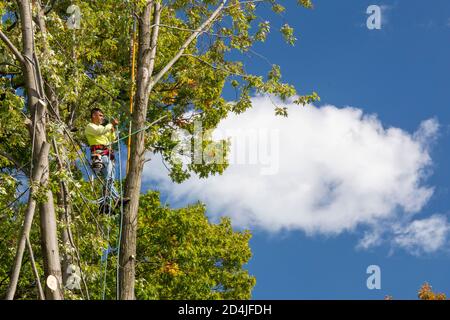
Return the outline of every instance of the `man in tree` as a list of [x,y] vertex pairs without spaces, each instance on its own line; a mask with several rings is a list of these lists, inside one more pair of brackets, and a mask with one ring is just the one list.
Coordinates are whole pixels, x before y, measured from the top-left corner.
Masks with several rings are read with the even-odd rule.
[[[105,119],[102,110],[98,108],[93,108],[91,111],[91,121],[85,129],[85,135],[90,146],[92,163],[92,168],[97,176],[101,175],[104,179],[103,196],[99,201],[100,205],[100,212],[105,213],[110,213],[112,209],[110,203],[119,204],[120,197],[118,192],[114,185],[115,170],[114,157],[114,153],[112,145],[116,137],[114,126],[118,125],[118,119],[113,119],[110,124],[105,124]],[[123,202],[126,202],[124,198]]]
[[[22,132],[14,135],[17,139],[7,145],[20,157],[25,152],[33,155],[33,165],[30,182],[39,182],[45,192],[45,201],[38,203],[30,192],[27,226],[31,226],[35,207],[39,207],[45,276],[54,275],[62,283],[53,192],[64,211],[60,219],[69,220],[71,205],[82,199],[76,191],[69,200],[70,186],[77,182],[71,177],[54,188],[47,188],[47,182],[59,181],[58,172],[71,172],[66,160],[49,157],[48,143],[52,143],[54,154],[74,154],[70,129],[79,125],[81,117],[99,98],[116,97],[119,92],[128,92],[128,83],[129,53],[136,58],[135,68],[131,70],[131,81],[135,83],[129,92],[134,101],[130,126],[133,136],[127,149],[130,156],[123,194],[130,199],[123,213],[123,237],[120,241],[119,299],[135,299],[135,265],[139,257],[137,253],[138,213],[146,150],[160,153],[168,167],[171,179],[179,184],[195,172],[202,178],[223,173],[228,162],[191,164],[186,167],[172,156],[176,143],[170,138],[178,126],[193,131],[194,123],[172,122],[188,112],[194,111],[192,118],[202,121],[203,130],[212,130],[230,113],[240,114],[252,106],[251,94],[271,94],[284,100],[297,96],[295,88],[281,81],[280,68],[274,64],[267,77],[247,73],[244,61],[231,60],[229,51],[235,51],[247,57],[253,44],[265,40],[271,29],[268,18],[259,16],[258,6],[264,2],[278,15],[286,9],[274,0],[241,1],[237,0],[187,1],[135,0],[78,1],[83,19],[82,32],[70,31],[74,37],[68,36],[64,21],[67,17],[67,1],[51,1],[49,8],[41,8],[41,1],[19,0],[0,1],[0,15],[3,19],[0,29],[2,72],[7,72],[0,87],[7,86],[7,108],[1,110],[5,117],[11,117],[13,104],[16,111],[16,123],[23,123],[25,113],[30,130],[27,140]],[[15,277],[7,298],[13,299],[29,229],[23,234],[15,265]],[[289,44],[295,43],[294,30],[286,22],[279,31]],[[236,103],[228,103],[221,94],[227,84],[236,89]],[[99,155],[106,162],[103,177],[113,182],[113,160]],[[102,133],[112,135],[103,146],[109,146],[114,139],[113,127],[94,123],[93,129],[104,127]],[[315,94],[297,97],[296,103],[304,105],[317,99]],[[47,299],[62,299],[62,294],[48,290]],[[286,108],[275,106],[276,115],[288,116]],[[312,7],[311,0],[297,0],[298,4],[308,8]],[[28,95],[25,100],[14,94],[20,87]],[[129,46],[131,25],[136,25],[131,50]],[[64,132],[50,131],[56,123],[58,129],[65,120]],[[44,169],[53,166],[57,159],[58,171],[52,172]],[[13,160],[16,169],[26,168],[25,164]],[[208,139],[203,140],[202,147],[214,145]],[[111,182],[109,194],[113,194],[114,187]],[[166,264],[175,265],[171,257]],[[156,123],[144,130],[149,122]],[[101,134],[93,133],[93,140]],[[7,151],[3,143],[0,151]],[[70,74],[73,81],[67,81]]]

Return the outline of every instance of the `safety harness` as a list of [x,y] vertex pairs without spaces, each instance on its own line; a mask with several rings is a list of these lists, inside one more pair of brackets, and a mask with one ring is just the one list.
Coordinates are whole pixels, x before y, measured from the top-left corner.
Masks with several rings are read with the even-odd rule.
[[104,166],[102,159],[102,156],[109,156],[110,160],[114,160],[114,151],[106,146],[104,145],[92,145],[91,147],[90,145],[92,163],[91,163],[93,171],[98,175],[100,174]]

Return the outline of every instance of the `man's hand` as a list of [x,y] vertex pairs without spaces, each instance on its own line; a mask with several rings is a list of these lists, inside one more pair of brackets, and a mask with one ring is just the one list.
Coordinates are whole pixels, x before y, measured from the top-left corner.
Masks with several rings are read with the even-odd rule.
[[111,122],[113,126],[114,126],[118,125],[119,121],[117,119],[113,119]]

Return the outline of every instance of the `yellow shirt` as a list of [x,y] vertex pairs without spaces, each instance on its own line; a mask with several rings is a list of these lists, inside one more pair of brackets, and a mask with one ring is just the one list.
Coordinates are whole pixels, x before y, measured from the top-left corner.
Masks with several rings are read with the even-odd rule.
[[95,145],[103,145],[107,146],[114,141],[116,137],[114,131],[112,131],[113,127],[111,123],[105,126],[101,125],[97,125],[93,123],[89,123],[85,129],[85,135],[90,146]]

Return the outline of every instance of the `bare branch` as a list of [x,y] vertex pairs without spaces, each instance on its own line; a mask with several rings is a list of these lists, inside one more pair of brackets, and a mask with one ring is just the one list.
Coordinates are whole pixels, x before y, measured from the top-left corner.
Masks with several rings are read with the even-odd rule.
[[31,244],[29,238],[29,236],[26,237],[26,242],[30,257],[30,259],[34,275],[35,275],[36,281],[36,282],[38,289],[40,300],[45,300],[45,296],[43,291],[42,286],[40,282],[39,274],[37,270],[33,252]]
[[193,32],[189,38],[187,39],[178,52],[169,62],[166,66],[153,77],[151,79],[149,85],[150,90],[167,72],[180,58],[189,45],[205,30],[210,27],[210,26],[221,12],[228,0],[223,0],[219,6],[203,24]]
[[2,31],[1,29],[0,32],[0,38],[6,45],[11,51],[18,60],[24,65],[26,64],[25,60],[23,56],[20,52],[9,39]]

